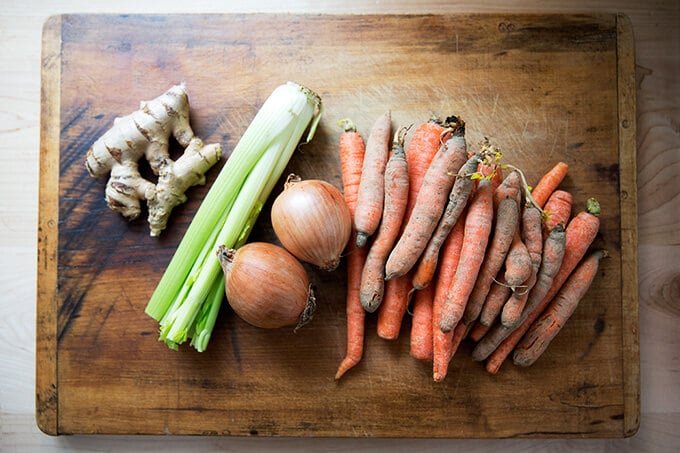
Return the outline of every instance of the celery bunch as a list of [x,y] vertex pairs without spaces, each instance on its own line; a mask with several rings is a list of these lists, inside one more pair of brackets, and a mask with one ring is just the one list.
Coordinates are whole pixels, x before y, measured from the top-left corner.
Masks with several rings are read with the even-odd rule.
[[206,349],[224,296],[224,281],[216,250],[221,244],[234,249],[245,242],[263,206],[296,149],[304,132],[308,131],[306,142],[313,137],[322,113],[322,104],[319,96],[306,88],[291,81],[276,88],[262,106],[229,157],[198,210],[144,311],[160,323],[160,339],[173,349],[188,339],[196,350],[201,352]]

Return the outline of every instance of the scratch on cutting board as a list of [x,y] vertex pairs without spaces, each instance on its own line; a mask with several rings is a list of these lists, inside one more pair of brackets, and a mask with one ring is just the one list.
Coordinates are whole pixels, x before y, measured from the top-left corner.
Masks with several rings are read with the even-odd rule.
[[491,114],[491,118],[494,118],[496,112],[499,96],[498,92],[494,97],[494,100],[492,109]]
[[458,53],[459,49],[459,37],[457,33],[455,35],[455,52]]

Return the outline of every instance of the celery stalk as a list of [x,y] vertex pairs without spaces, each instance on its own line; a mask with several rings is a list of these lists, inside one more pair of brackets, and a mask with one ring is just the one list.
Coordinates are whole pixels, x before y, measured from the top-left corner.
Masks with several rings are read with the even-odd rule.
[[215,323],[224,293],[223,276],[216,253],[218,246],[237,247],[245,242],[261,209],[284,171],[304,132],[308,129],[307,142],[312,139],[322,113],[321,99],[314,93],[296,83],[289,82],[278,87],[265,102],[233,151],[197,212],[146,307],[146,313],[160,322],[160,339],[173,349],[190,338],[192,346],[201,351],[205,350]]

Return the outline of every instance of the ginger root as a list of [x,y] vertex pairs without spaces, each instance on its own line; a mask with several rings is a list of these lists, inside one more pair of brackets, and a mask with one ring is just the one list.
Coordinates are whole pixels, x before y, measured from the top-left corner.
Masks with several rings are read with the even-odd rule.
[[[188,97],[184,83],[173,87],[157,98],[140,104],[139,110],[121,118],[116,118],[112,127],[91,146],[86,155],[86,167],[92,177],[101,177],[110,174],[105,193],[108,207],[129,220],[136,219],[141,213],[141,200],[146,200],[151,236],[158,236],[165,227],[172,209],[187,200],[185,192],[191,186],[205,184],[205,174],[222,156],[221,144],[204,145],[194,134],[190,125]],[[158,180],[156,184],[143,178],[139,170],[139,161],[144,156]],[[171,134],[184,149],[184,154],[174,161],[169,157],[169,142]]]

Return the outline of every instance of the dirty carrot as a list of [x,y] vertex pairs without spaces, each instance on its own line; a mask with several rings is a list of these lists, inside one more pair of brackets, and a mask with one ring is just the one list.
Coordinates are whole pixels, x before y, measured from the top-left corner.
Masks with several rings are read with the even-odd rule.
[[543,313],[531,326],[522,340],[515,349],[513,360],[515,364],[524,367],[532,365],[545,351],[551,342],[563,327],[587,292],[596,276],[600,261],[607,254],[600,250],[591,254],[579,264],[561,288],[556,297],[552,300]]
[[502,325],[512,328],[517,326],[520,320],[522,312],[526,304],[531,289],[535,284],[538,275],[532,270],[528,279],[521,286],[521,287],[511,292],[510,296],[504,304],[501,313],[501,321]]
[[521,238],[519,230],[516,230],[510,248],[507,254],[505,264],[505,272],[504,276],[506,283],[514,290],[525,288],[520,288],[524,282],[528,280],[533,270],[531,257],[527,248]]
[[529,293],[535,284],[542,258],[543,238],[541,231],[541,213],[539,209],[531,205],[525,205],[524,211],[522,217],[522,240],[526,246],[531,261],[532,269],[530,277],[523,283],[521,288],[513,292],[503,306],[501,314],[501,323],[506,326],[511,328],[517,326],[520,321],[522,312],[527,302]]
[[471,177],[479,167],[480,155],[476,154],[471,157],[460,167],[443,213],[423,252],[415,272],[413,282],[414,288],[422,288],[428,285],[431,280],[437,265],[440,250],[443,243],[458,220],[467,204],[473,190],[475,181]]
[[544,218],[543,235],[546,236],[550,229],[560,222],[565,226],[568,222],[571,215],[573,197],[571,193],[563,190],[558,189],[553,192],[548,199],[543,209],[544,213]]
[[[409,198],[404,219],[409,218],[427,170],[434,156],[438,151],[440,147],[450,136],[449,128],[444,127],[442,122],[437,119],[432,119],[414,128],[411,138],[406,150],[406,156],[409,178]],[[378,315],[378,336],[384,339],[398,339],[402,320],[407,308],[412,287],[411,282],[411,276],[407,275],[386,281],[384,297]],[[402,231],[405,226],[407,222],[402,222]]]
[[469,324],[477,319],[482,309],[487,295],[494,280],[504,263],[517,229],[519,216],[517,203],[514,199],[506,198],[499,203],[495,218],[495,225],[492,237],[477,278],[465,309],[462,322]]
[[379,117],[373,125],[366,143],[360,184],[357,196],[357,203],[354,221],[354,225],[357,232],[357,246],[363,247],[370,236],[378,229],[382,213],[384,200],[384,175],[389,153],[391,134],[391,115],[389,111]]
[[453,281],[448,290],[446,300],[442,309],[440,327],[443,332],[451,331],[463,316],[465,307],[478,275],[486,250],[489,239],[493,217],[493,194],[490,181],[482,180],[478,186],[469,204],[465,222],[464,234],[465,238],[461,252],[459,264]]
[[565,232],[564,256],[559,270],[553,279],[552,286],[540,302],[536,303],[530,299],[525,307],[519,327],[507,333],[496,333],[500,340],[496,339],[498,345],[487,362],[487,372],[496,373],[505,359],[519,342],[530,326],[541,313],[556,294],[583,257],[594,240],[599,230],[600,222],[599,217],[601,208],[596,199],[591,198],[586,201],[586,209],[577,214],[569,223]]
[[[527,302],[527,310],[540,302],[550,289],[554,277],[560,268],[565,251],[566,236],[565,232],[559,224],[550,233],[544,244],[543,251],[543,257],[541,267],[537,276],[537,281],[529,295],[529,299]],[[486,359],[497,347],[514,329],[501,324],[497,324],[476,346],[472,353],[473,359],[480,361]]]
[[408,172],[404,149],[404,141],[408,128],[400,128],[395,134],[392,147],[392,153],[386,166],[384,183],[385,191],[385,197],[382,218],[376,237],[370,247],[362,273],[360,298],[363,308],[368,312],[372,313],[379,307],[383,299],[384,291],[384,267],[386,259],[399,234],[408,199]]
[[542,219],[540,210],[534,206],[526,205],[522,215],[522,230],[521,228],[522,239],[529,253],[534,271],[534,274],[538,272],[541,263],[543,243],[544,239],[541,232],[541,225]]
[[521,182],[521,178],[518,171],[513,171],[508,174],[494,191],[494,209],[497,210],[501,201],[508,198],[516,200],[520,197]]
[[532,197],[538,208],[543,208],[549,197],[564,179],[568,171],[568,165],[563,162],[559,162],[542,176],[531,192]]
[[439,221],[446,206],[449,194],[456,180],[456,175],[467,158],[467,148],[464,133],[464,124],[461,122],[454,125],[455,130],[453,134],[440,148],[433,158],[428,168],[409,217],[401,235],[390,254],[385,267],[386,278],[390,279],[405,275],[416,263],[426,246]]
[[[336,372],[335,379],[339,379],[350,369],[360,362],[363,356],[365,323],[365,311],[360,302],[359,291],[362,270],[365,262],[367,250],[356,247],[356,231],[354,231],[347,247],[347,284],[346,305],[347,327],[347,351]],[[361,174],[365,149],[365,144],[363,138],[350,120],[341,120],[340,125],[344,128],[340,136],[339,147],[343,188],[345,201],[353,218],[356,207],[356,201]]]
[[447,373],[449,363],[453,355],[453,332],[444,333],[440,328],[441,310],[445,302],[449,286],[456,273],[464,238],[465,212],[459,218],[441,248],[438,272],[436,277],[430,287],[434,287],[433,315],[431,328],[433,332],[433,375],[435,381],[443,380]]
[[501,312],[504,305],[508,299],[512,292],[510,288],[506,283],[502,275],[505,271],[501,270],[495,281],[493,282],[485,300],[478,319],[479,323],[487,327],[491,326]]
[[433,310],[434,286],[417,291],[414,297],[413,314],[411,323],[410,346],[410,355],[417,360],[425,361],[429,361],[433,359],[433,335],[432,322]]

